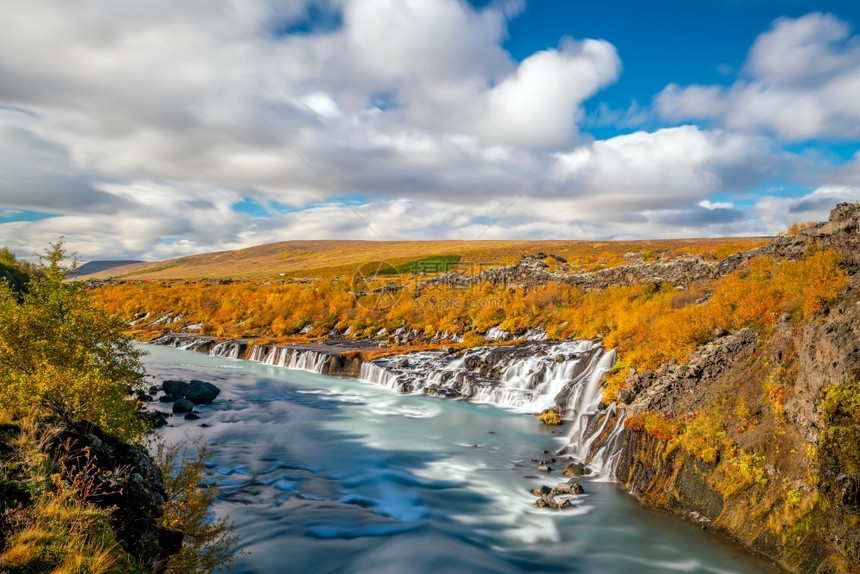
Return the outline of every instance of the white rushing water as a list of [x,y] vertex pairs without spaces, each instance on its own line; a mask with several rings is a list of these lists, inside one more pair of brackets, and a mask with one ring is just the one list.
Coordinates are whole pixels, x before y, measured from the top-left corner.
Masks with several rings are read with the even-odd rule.
[[[623,446],[623,415],[617,417],[614,403],[607,408],[601,406],[600,381],[616,360],[614,351],[606,351],[598,341],[584,340],[567,342],[532,342],[510,347],[479,347],[454,355],[439,351],[413,353],[406,355],[385,357],[362,364],[360,378],[397,391],[467,399],[473,402],[491,404],[526,413],[537,413],[548,408],[560,408],[568,419],[566,452],[587,465],[592,475],[611,481]],[[607,436],[602,445],[595,445],[600,436]],[[606,435],[608,424],[613,424],[611,431]]]
[[[476,403],[490,404],[524,413],[538,413],[547,408],[559,408],[567,419],[565,453],[584,463],[592,476],[611,482],[623,445],[623,413],[617,413],[614,403],[607,408],[601,405],[600,381],[614,363],[616,353],[607,350],[596,340],[544,342],[539,332],[531,340],[520,345],[479,347],[460,353],[429,351],[390,356],[362,363],[360,379],[400,392],[469,400]],[[157,342],[187,350],[206,350],[210,356],[233,359],[246,357],[256,363],[327,374],[336,355],[333,351],[281,345],[250,345],[240,340],[215,343],[208,337],[167,335]]]
[[328,362],[333,358],[331,354],[313,350],[301,349],[271,345],[267,346],[253,345],[249,356],[250,360],[270,365],[303,370],[321,374],[325,372]]

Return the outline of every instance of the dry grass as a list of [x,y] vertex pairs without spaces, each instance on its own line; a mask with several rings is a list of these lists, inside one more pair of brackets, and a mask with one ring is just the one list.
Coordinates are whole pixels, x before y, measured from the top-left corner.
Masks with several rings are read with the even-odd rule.
[[57,574],[100,574],[141,572],[139,568],[117,543],[109,523],[109,511],[98,508],[87,502],[92,472],[69,476],[69,480],[62,480],[58,467],[43,453],[45,445],[55,431],[51,426],[31,418],[20,418],[0,408],[0,419],[16,431],[6,433],[6,449],[0,464],[0,477],[10,498],[1,499],[5,512],[0,521],[0,572],[7,574],[46,572]]
[[460,264],[465,267],[510,265],[523,255],[540,252],[556,254],[568,260],[573,268],[592,269],[623,264],[627,253],[637,253],[647,260],[661,254],[672,255],[683,253],[701,254],[724,257],[734,252],[763,244],[766,239],[744,238],[725,238],[720,239],[695,239],[628,241],[581,241],[561,240],[539,241],[515,240],[485,241],[351,241],[345,240],[289,241],[236,250],[190,256],[159,262],[134,264],[115,268],[91,275],[85,278],[162,279],[208,278],[249,278],[286,276],[330,278],[337,276],[351,276],[357,267],[369,261],[385,261],[395,266],[425,257],[441,255],[457,255],[461,257]]

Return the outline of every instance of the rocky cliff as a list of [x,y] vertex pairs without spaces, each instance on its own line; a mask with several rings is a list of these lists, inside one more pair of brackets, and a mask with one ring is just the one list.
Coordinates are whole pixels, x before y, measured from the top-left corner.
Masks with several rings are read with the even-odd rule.
[[616,395],[628,414],[625,444],[615,478],[646,505],[667,510],[726,533],[792,572],[835,572],[860,571],[860,274],[860,206],[843,203],[832,212],[830,221],[801,229],[797,235],[779,237],[756,252],[778,258],[796,259],[812,249],[829,248],[837,250],[850,277],[846,291],[830,308],[804,321],[787,315],[779,317],[772,329],[742,329],[732,333],[716,332],[712,340],[691,354],[685,364],[665,364],[653,371],[628,372],[625,388]]

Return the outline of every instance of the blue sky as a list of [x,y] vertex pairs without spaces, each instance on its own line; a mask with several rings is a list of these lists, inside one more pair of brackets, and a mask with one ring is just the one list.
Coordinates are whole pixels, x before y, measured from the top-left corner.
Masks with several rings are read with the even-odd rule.
[[216,0],[177,4],[168,0],[132,1],[120,8],[84,0],[73,9],[62,0],[37,0],[24,6],[0,6],[0,220],[0,242],[27,256],[62,234],[82,258],[163,258],[290,239],[627,238],[774,234],[794,222],[825,218],[836,202],[860,200],[860,4],[847,1],[776,1],[605,2],[412,0]]

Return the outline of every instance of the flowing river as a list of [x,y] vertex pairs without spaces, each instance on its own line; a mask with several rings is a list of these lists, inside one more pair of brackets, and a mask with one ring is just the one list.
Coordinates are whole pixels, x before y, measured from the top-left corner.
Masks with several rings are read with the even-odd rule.
[[213,448],[208,470],[211,481],[220,486],[213,510],[234,520],[247,555],[238,560],[235,573],[423,574],[545,572],[666,572],[753,573],[777,571],[710,533],[672,517],[644,509],[615,484],[583,479],[586,495],[574,498],[574,506],[563,511],[537,509],[529,490],[544,483],[550,486],[567,479],[557,471],[539,474],[529,458],[546,456],[567,444],[566,426],[555,429],[538,424],[535,417],[503,408],[396,391],[353,378],[326,376],[304,371],[156,346],[146,346],[145,365],[152,385],[166,378],[210,380],[223,391],[214,404],[200,406],[201,421],[187,421],[178,416],[158,432],[169,442],[204,435]]

